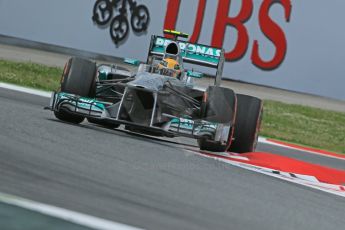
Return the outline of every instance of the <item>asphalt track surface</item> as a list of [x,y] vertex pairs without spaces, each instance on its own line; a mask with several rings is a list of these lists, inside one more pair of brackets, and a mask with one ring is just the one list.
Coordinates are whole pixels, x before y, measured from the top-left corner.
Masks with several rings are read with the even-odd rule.
[[[287,182],[199,156],[183,150],[179,140],[163,141],[121,131],[105,129],[85,122],[80,125],[73,125],[57,121],[51,112],[41,109],[48,104],[49,99],[4,89],[0,89],[0,191],[29,199],[134,226],[149,229],[260,229],[264,230],[289,229],[343,229],[345,225],[345,199],[331,194]],[[260,144],[259,149],[284,155],[301,158],[313,162],[344,169],[345,161],[312,155]]]

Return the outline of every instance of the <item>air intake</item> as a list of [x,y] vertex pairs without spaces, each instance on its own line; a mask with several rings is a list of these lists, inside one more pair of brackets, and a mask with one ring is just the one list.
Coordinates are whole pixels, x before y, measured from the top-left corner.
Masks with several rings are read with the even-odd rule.
[[170,43],[166,48],[166,53],[168,54],[177,55],[178,53],[178,45],[174,42]]

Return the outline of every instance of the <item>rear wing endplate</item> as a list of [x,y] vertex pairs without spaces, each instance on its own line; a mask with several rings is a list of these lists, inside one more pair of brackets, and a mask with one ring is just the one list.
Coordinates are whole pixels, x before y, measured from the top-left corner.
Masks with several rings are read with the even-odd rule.
[[221,81],[221,77],[223,72],[224,62],[225,61],[224,56],[224,51],[225,50],[209,46],[193,43],[189,43],[185,41],[176,40],[172,40],[161,36],[152,35],[149,50],[147,62],[149,65],[153,56],[163,56],[165,51],[165,47],[172,42],[177,42],[180,48],[181,52],[181,56],[184,62],[212,68],[217,69],[215,81],[215,85],[219,86]]

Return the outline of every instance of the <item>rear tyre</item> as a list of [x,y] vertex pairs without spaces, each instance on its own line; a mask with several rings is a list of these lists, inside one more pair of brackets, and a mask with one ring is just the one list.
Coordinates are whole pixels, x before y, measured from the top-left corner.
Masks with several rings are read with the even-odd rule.
[[[231,89],[214,86],[209,86],[206,92],[207,97],[202,107],[202,116],[204,120],[211,122],[226,124],[232,124],[233,120],[236,103],[236,95]],[[199,149],[216,152],[222,152],[227,151],[228,145],[222,145],[221,143],[212,141],[209,137],[204,137],[206,138],[198,139]],[[228,142],[230,142],[232,133],[230,130]]]
[[96,124],[110,129],[114,129],[119,127],[121,125],[117,124],[113,124],[106,121],[95,118],[89,118],[91,117],[87,118],[87,121],[90,123]]
[[[88,97],[92,98],[95,97],[96,89],[96,85],[95,81],[97,68],[95,63],[88,60],[76,57],[74,57],[69,59],[65,66],[62,76],[61,81],[61,92],[73,94],[83,97]],[[55,116],[60,120],[77,124],[82,122],[85,117],[71,113],[65,110],[54,111]]]
[[257,145],[258,135],[261,123],[263,110],[263,104],[261,100],[255,97],[249,96],[247,95],[237,94],[237,108],[235,124],[234,129],[234,140],[231,145],[229,151],[239,153],[251,152],[255,151],[256,145]]

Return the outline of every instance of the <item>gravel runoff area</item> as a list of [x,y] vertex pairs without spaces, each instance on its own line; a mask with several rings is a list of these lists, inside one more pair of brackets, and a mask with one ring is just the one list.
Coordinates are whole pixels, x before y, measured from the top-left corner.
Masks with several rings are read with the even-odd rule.
[[[45,45],[37,45],[33,48],[32,43],[24,44],[32,48],[23,47],[23,45],[8,41],[8,39],[4,39],[0,36],[0,48],[0,59],[4,59],[8,60],[30,62],[52,66],[63,67],[68,58],[73,55],[86,56],[94,56],[97,62],[110,63],[111,57],[94,54],[76,50],[69,50],[69,49],[56,47],[50,48]],[[223,86],[231,88],[237,93],[249,94],[263,99],[274,100],[291,104],[299,104],[324,109],[342,112],[345,112],[345,101],[332,99],[319,96],[295,92],[269,87],[229,80],[224,80],[222,83]],[[112,58],[118,63],[121,59]],[[203,84],[207,84],[209,80],[205,79]],[[62,53],[57,53],[58,49]],[[127,65],[126,67],[135,68]],[[43,51],[49,49],[52,51]],[[120,65],[125,65],[121,63]]]

